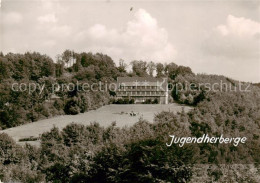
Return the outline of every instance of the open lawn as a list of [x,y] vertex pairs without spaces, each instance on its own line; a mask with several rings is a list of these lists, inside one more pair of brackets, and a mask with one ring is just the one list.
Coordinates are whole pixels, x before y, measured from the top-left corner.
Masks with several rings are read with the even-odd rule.
[[[90,111],[76,115],[64,115],[31,123],[1,131],[6,133],[16,140],[18,143],[19,139],[32,137],[31,138],[37,137],[44,132],[49,131],[54,125],[60,129],[64,128],[67,125],[73,122],[75,123],[87,125],[95,121],[99,123],[103,126],[108,126],[115,121],[118,127],[130,126],[137,122],[141,118],[153,123],[154,115],[162,111],[167,111],[180,112],[184,108],[185,112],[192,108],[184,106],[177,104],[169,104],[165,105],[155,104],[133,104],[127,105],[113,104],[111,105],[107,105],[95,110]],[[39,144],[39,141],[31,141],[30,144]],[[26,142],[19,142],[20,144],[24,144]],[[136,116],[131,115],[132,111]]]

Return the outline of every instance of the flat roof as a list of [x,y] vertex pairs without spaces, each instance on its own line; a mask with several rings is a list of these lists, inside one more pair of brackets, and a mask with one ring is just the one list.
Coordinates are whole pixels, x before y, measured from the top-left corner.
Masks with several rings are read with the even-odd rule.
[[167,78],[162,78],[146,77],[118,77],[117,80],[118,85],[120,84],[124,84],[124,86],[160,86],[162,83],[162,87],[166,87],[168,85]]

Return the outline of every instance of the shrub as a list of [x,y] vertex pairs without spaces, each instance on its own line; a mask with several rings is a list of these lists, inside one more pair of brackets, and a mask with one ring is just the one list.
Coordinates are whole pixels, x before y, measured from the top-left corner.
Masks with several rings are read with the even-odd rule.
[[78,105],[77,106],[77,101],[75,99],[71,99],[67,101],[64,107],[64,112],[67,114],[75,115],[79,113],[80,111],[80,109]]

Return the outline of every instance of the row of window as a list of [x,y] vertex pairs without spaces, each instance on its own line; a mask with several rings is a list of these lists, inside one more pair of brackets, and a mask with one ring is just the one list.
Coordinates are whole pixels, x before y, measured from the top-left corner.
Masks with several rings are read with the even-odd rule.
[[118,88],[123,89],[159,89],[159,86],[126,86],[120,85],[120,87]]
[[140,91],[134,92],[136,91],[130,92],[123,91],[121,92],[117,92],[117,95],[163,95],[166,93],[162,91],[154,91],[148,92]]

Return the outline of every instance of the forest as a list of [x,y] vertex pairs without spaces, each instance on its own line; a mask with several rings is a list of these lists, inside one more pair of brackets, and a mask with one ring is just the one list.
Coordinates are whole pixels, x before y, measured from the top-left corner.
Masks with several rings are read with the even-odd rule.
[[[165,64],[142,61],[131,61],[131,71],[127,70],[124,60],[120,60],[118,67],[109,56],[99,53],[77,53],[67,50],[58,56],[55,62],[49,57],[36,52],[21,54],[8,53],[0,56],[0,128],[4,129],[63,114],[76,114],[95,109],[103,105],[111,103],[112,92],[94,92],[70,91],[57,93],[58,99],[51,100],[50,86],[54,83],[69,83],[84,82],[93,83],[98,81],[115,82],[118,76],[153,76],[154,71],[157,77],[167,77],[170,83],[194,84],[192,88],[180,90],[176,84],[172,90],[171,95],[173,101],[183,104],[193,106],[193,111],[175,113],[167,111],[156,114],[153,124],[141,119],[132,127],[118,128],[114,122],[107,128],[101,126],[96,122],[86,126],[73,123],[61,130],[55,127],[41,135],[41,146],[37,147],[27,144],[23,146],[16,144],[14,140],[6,134],[0,132],[0,180],[7,182],[100,182],[218,182],[260,182],[260,171],[259,167],[260,159],[260,90],[259,85],[243,82],[243,87],[249,87],[249,91],[229,90],[229,86],[235,88],[240,82],[224,76],[201,74],[195,74],[189,67],[179,66],[174,63]],[[170,147],[165,146],[169,139],[169,133],[178,136],[194,136],[199,137],[203,134],[214,136],[247,137],[247,142],[236,147],[231,145],[215,144],[185,144],[182,148],[175,144]],[[10,87],[13,82],[24,83],[43,83],[47,86],[41,94],[37,93],[13,92]],[[220,82],[225,83],[224,89],[219,85],[213,90],[206,86],[196,87],[203,83],[215,84]]]

